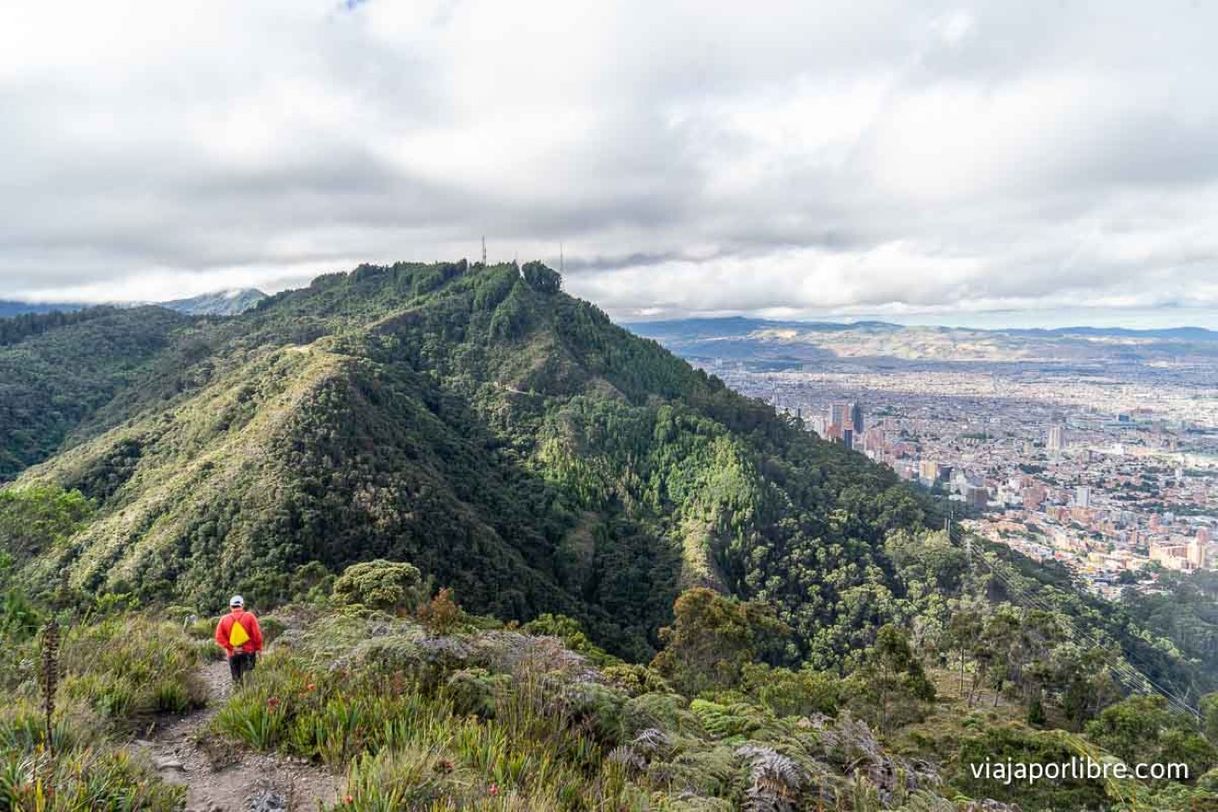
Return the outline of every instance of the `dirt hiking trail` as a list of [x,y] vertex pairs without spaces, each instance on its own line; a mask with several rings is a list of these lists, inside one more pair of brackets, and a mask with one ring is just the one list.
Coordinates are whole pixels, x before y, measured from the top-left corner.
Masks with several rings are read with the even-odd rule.
[[207,705],[176,720],[164,720],[149,739],[136,739],[134,750],[145,752],[164,781],[187,786],[186,811],[193,812],[312,812],[335,803],[344,782],[343,778],[305,760],[254,752],[229,742],[218,740],[207,731],[208,725],[231,692],[231,679],[227,661],[210,661],[199,669],[199,676],[207,687]]

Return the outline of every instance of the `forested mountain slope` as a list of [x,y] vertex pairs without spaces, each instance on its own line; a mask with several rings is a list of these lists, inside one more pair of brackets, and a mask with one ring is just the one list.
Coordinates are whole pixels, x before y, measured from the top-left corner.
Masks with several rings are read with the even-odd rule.
[[[109,388],[48,425],[71,432],[70,448],[26,473],[15,489],[39,483],[81,492],[91,503],[89,520],[62,542],[21,544],[14,552],[22,582],[44,591],[60,588],[62,577],[83,594],[133,593],[146,601],[178,600],[202,605],[236,588],[264,604],[292,598],[324,571],[379,557],[412,562],[475,611],[524,621],[546,611],[572,615],[611,650],[638,660],[651,656],[680,588],[703,584],[772,606],[793,633],[773,636],[766,659],[836,669],[887,621],[926,629],[947,624],[963,580],[959,555],[941,557],[933,572],[909,574],[888,539],[892,530],[940,526],[933,507],[889,471],[812,435],[757,401],[742,397],[663,349],[612,324],[599,309],[561,293],[558,275],[541,265],[400,264],[320,277],[308,288],[278,294],[239,318],[192,322],[154,308],[135,321],[128,310],[51,330],[8,349],[56,348],[115,374]],[[1213,682],[1115,608],[1093,606],[1055,573],[1023,562],[1023,589],[1078,623],[1095,644],[1123,650],[1154,677],[1195,698]],[[46,362],[21,369],[32,385],[69,387],[91,379]],[[1018,598],[996,580],[987,590],[992,602]]]
[[45,458],[60,446],[68,432],[138,376],[143,365],[168,346],[173,336],[191,323],[185,317],[158,307],[130,309],[94,308],[74,313],[53,313],[23,316],[0,321],[0,483],[27,466]]
[[377,556],[411,561],[478,610],[523,619],[547,610],[573,614],[617,652],[646,656],[680,586],[703,583],[774,601],[796,632],[784,657],[811,656],[825,663],[866,640],[881,616],[868,603],[868,584],[885,579],[881,542],[889,529],[918,524],[926,508],[887,471],[804,433],[763,405],[742,397],[658,347],[613,325],[599,309],[561,293],[558,275],[539,264],[484,267],[461,264],[373,266],[320,278],[308,288],[271,297],[247,315],[192,330],[153,359],[143,379],[121,392],[81,430],[94,436],[27,473],[24,479],[79,489],[97,504],[97,517],[67,543],[31,555],[23,571],[49,589],[63,571],[78,588],[197,600],[238,588],[268,601],[289,596],[297,569],[316,560],[329,569]]

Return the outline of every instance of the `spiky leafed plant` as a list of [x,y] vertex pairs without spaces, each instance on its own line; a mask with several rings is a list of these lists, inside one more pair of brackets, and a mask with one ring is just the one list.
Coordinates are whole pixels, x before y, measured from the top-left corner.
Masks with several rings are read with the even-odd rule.
[[39,676],[40,688],[42,692],[44,720],[44,744],[48,757],[48,765],[54,762],[53,718],[55,709],[55,700],[59,679],[60,635],[60,628],[57,621],[52,617],[42,628],[42,652]]
[[770,748],[753,745],[744,745],[735,751],[736,755],[743,757],[751,763],[750,777],[752,782],[746,793],[747,797],[745,808],[753,812],[784,812],[795,809],[795,803],[805,782],[805,772],[796,762]]

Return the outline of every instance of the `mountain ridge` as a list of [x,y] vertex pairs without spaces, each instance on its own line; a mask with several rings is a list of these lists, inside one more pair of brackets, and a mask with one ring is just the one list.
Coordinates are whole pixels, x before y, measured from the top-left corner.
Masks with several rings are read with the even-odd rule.
[[907,325],[875,319],[851,321],[768,319],[743,316],[725,316],[721,317],[694,317],[682,319],[634,320],[621,322],[623,326],[646,334],[653,330],[670,331],[686,330],[695,331],[700,326],[711,328],[715,326],[756,329],[783,327],[830,331],[847,331],[855,329],[952,331],[986,333],[1122,336],[1156,338],[1189,338],[1218,341],[1218,330],[1191,325],[1165,328],[1128,328],[1079,325],[1048,328],[993,327],[985,328],[941,324]]
[[962,362],[1036,362],[1059,363],[1119,361],[1141,363],[1191,357],[1209,359],[1218,358],[1218,332],[1198,327],[1137,330],[1125,328],[1072,327],[1052,328],[987,329],[934,326],[907,326],[878,321],[848,322],[773,321],[738,317],[629,323],[629,328],[638,334],[657,339],[686,358],[762,362],[889,358],[903,361]]
[[[583,754],[572,788],[602,773],[639,782],[652,801],[689,799],[690,780],[715,810],[741,805],[751,758],[802,758],[773,808],[803,808],[820,794],[824,774],[839,788],[860,787],[859,746],[874,754],[876,788],[917,762],[922,790],[996,797],[1036,808],[1060,808],[1062,796],[1096,805],[1120,793],[1095,782],[1062,794],[969,780],[965,767],[980,753],[1011,760],[1033,753],[1055,761],[1096,744],[1149,761],[1187,757],[1200,774],[1218,759],[1190,712],[1218,704],[1210,654],[1202,647],[1176,648],[1204,620],[1205,592],[1194,595],[1192,620],[1178,628],[1162,621],[1173,601],[1127,607],[1086,595],[1061,565],[1035,563],[1006,547],[945,532],[939,504],[860,455],[816,438],[801,424],[612,322],[601,310],[562,292],[560,275],[539,263],[484,266],[463,262],[359,267],[274,296],[242,315],[220,319],[186,317],[165,309],[86,311],[0,345],[0,368],[28,369],[26,416],[56,417],[41,435],[0,420],[1,450],[38,438],[36,459],[0,490],[0,550],[8,620],[73,607],[74,675],[97,707],[113,707],[112,694],[189,702],[145,665],[147,629],[197,655],[185,632],[210,644],[213,622],[181,623],[239,591],[275,629],[274,612],[305,627],[260,664],[253,683],[219,714],[217,734],[259,747],[334,756],[330,730],[349,740],[391,729],[422,700],[436,703],[438,737],[518,715],[519,691],[554,693],[564,705],[533,713],[584,743],[560,750]],[[90,674],[98,657],[81,658],[81,641],[118,651],[113,667],[155,677],[110,683]],[[1132,715],[1154,727],[1133,747],[1111,729]],[[269,740],[256,720],[272,712],[293,720]],[[350,699],[349,727],[332,725],[334,697]],[[548,665],[569,664],[573,681],[557,692]],[[374,785],[386,774],[361,758],[349,765]],[[19,645],[29,662],[37,627],[26,620]],[[540,729],[532,721],[510,741],[526,746]],[[55,378],[57,355],[81,374]],[[88,408],[61,414],[86,393]],[[542,682],[531,662],[546,659]]]
[[125,309],[152,306],[159,306],[185,315],[206,316],[227,316],[236,315],[258,305],[268,295],[255,288],[230,288],[207,293],[192,297],[155,302],[115,302],[95,303],[73,302],[29,302],[14,300],[0,300],[0,319],[29,315],[39,315],[51,313],[71,313],[99,307]]
[[[592,306],[561,294],[559,275],[539,264],[474,267],[459,262],[429,266],[404,263],[321,277],[307,288],[278,294],[243,316],[188,328],[137,373],[142,377],[73,429],[70,447],[21,475],[17,487],[39,483],[79,489],[99,505],[98,518],[61,550],[41,551],[22,564],[28,578],[47,587],[64,571],[77,589],[195,598],[232,585],[267,601],[286,593],[294,569],[318,560],[331,570],[370,556],[407,559],[451,585],[479,609],[522,619],[542,609],[579,616],[615,650],[640,655],[654,645],[680,584],[708,582],[745,590],[741,567],[754,534],[791,535],[776,524],[780,506],[799,499],[810,505],[837,498],[810,480],[795,487],[787,447],[795,442],[801,456],[844,466],[917,513],[916,501],[889,474],[803,433],[761,404],[742,398],[651,342],[634,337]],[[818,508],[804,521],[829,534]],[[828,594],[803,620],[832,606]],[[866,530],[877,545],[883,532]]]

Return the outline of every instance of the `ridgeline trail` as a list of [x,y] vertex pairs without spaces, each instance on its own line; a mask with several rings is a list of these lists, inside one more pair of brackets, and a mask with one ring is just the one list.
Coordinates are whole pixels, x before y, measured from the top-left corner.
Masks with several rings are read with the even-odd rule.
[[207,689],[207,705],[176,719],[161,723],[148,739],[136,739],[134,750],[145,753],[165,781],[187,786],[186,812],[304,812],[336,804],[344,778],[306,760],[252,751],[240,745],[216,738],[209,730],[209,724],[232,690],[228,664],[223,660],[213,660],[200,667],[198,676]]

